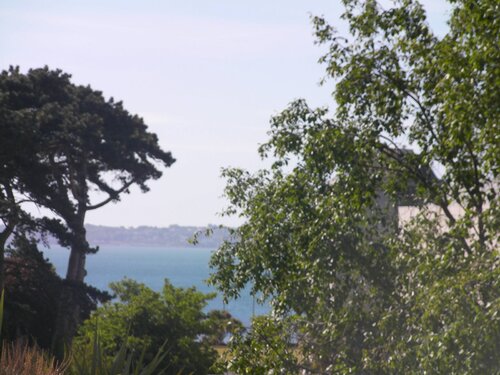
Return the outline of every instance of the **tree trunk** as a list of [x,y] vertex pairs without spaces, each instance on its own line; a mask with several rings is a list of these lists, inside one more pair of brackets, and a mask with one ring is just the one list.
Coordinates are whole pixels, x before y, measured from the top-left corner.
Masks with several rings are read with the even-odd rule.
[[83,283],[84,279],[86,275],[85,265],[86,255],[85,251],[79,246],[77,247],[72,247],[71,249],[66,277],[66,280]]
[[53,351],[57,358],[61,360],[64,358],[65,351],[71,346],[72,340],[82,319],[81,314],[81,303],[80,298],[81,294],[81,290],[84,286],[84,279],[86,275],[85,265],[87,244],[86,237],[86,233],[82,219],[81,227],[75,235],[75,243],[71,248],[67,272],[64,285],[59,300],[57,319],[52,346]]

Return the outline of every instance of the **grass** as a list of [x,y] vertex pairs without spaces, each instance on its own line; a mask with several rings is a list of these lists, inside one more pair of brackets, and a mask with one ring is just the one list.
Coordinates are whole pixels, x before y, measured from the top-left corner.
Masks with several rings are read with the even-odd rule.
[[30,347],[27,343],[23,343],[18,340],[18,341],[11,343],[4,342],[0,354],[0,375],[60,375],[64,374],[68,366],[68,363],[58,364],[55,359],[37,347]]

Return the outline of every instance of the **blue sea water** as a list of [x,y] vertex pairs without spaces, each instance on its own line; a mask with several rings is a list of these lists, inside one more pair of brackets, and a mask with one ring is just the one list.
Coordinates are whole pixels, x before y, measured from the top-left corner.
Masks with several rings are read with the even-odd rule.
[[[214,288],[207,285],[205,281],[209,277],[210,271],[208,263],[213,249],[193,248],[178,248],[103,246],[98,253],[88,256],[86,263],[87,275],[85,282],[100,289],[108,289],[109,282],[118,281],[126,277],[143,283],[155,290],[160,292],[166,277],[175,287],[189,287],[194,286],[203,293],[215,292]],[[253,314],[258,315],[267,313],[270,308],[266,305],[259,305],[246,290],[239,299],[231,301],[225,306],[220,295],[208,303],[207,310],[218,309],[225,309],[249,327]],[[44,254],[54,265],[59,275],[65,276],[69,254],[69,249],[54,246],[43,250]]]

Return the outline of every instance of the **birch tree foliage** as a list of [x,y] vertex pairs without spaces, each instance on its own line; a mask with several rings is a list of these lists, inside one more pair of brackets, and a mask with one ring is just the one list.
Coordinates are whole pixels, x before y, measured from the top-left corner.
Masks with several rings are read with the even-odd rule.
[[[226,195],[230,203],[225,214],[243,217],[245,223],[233,232],[233,238],[222,245],[212,258],[213,274],[211,280],[229,298],[237,297],[244,286],[250,283],[254,293],[271,302],[272,315],[257,320],[250,334],[235,339],[229,368],[240,373],[251,373],[252,363],[257,363],[261,373],[394,373],[495,373],[500,367],[496,354],[500,343],[498,255],[499,202],[498,198],[500,66],[498,6],[496,1],[453,1],[448,33],[441,38],[431,32],[423,7],[417,1],[396,1],[392,7],[383,7],[375,1],[344,1],[344,20],[349,24],[350,35],[341,35],[322,17],[312,18],[318,43],[327,47],[327,53],[319,60],[326,67],[326,79],[333,79],[336,109],[310,108],[304,100],[297,100],[272,119],[268,142],[259,148],[261,157],[273,161],[270,168],[254,173],[231,167],[223,172],[227,180]],[[397,205],[416,205],[419,212],[406,222],[397,221]]]

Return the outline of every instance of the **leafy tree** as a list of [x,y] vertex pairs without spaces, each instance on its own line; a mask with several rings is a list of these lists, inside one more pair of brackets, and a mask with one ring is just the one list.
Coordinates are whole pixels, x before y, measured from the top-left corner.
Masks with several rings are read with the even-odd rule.
[[[500,212],[498,194],[499,153],[498,143],[500,50],[499,43],[498,2],[490,0],[476,1],[454,1],[447,34],[440,39],[430,31],[423,8],[416,0],[400,0],[386,10],[375,1],[345,0],[344,20],[349,24],[350,36],[342,37],[321,17],[312,18],[318,42],[329,47],[320,61],[326,65],[327,77],[335,80],[335,113],[330,116],[326,108],[313,109],[300,99],[271,120],[270,140],[259,149],[261,156],[273,160],[272,167],[254,174],[238,169],[226,169],[223,174],[228,180],[226,195],[231,205],[225,213],[247,219],[219,249],[210,262],[215,269],[212,280],[227,298],[236,297],[247,283],[271,302],[273,313],[265,322],[258,322],[252,335],[234,339],[234,358],[228,366],[237,373],[252,373],[252,363],[258,363],[261,374],[271,370],[281,373],[491,373],[500,371],[497,353],[500,340],[500,290],[497,245]],[[419,206],[419,212],[405,221],[397,219],[400,204]],[[266,343],[275,350],[262,350]]]
[[76,346],[91,342],[97,330],[101,345],[105,353],[110,356],[114,355],[124,343],[133,350],[140,352],[145,349],[144,359],[148,361],[152,360],[161,346],[166,343],[167,353],[163,361],[163,365],[169,374],[176,374],[181,370],[185,373],[207,374],[216,359],[216,352],[212,347],[215,336],[219,335],[221,322],[232,318],[219,313],[203,313],[204,308],[213,295],[200,293],[193,288],[175,288],[166,279],[161,293],[155,292],[143,284],[128,279],[115,283],[111,283],[110,287],[119,300],[107,303],[97,309],[88,320],[84,322],[75,341]]
[[280,373],[289,373],[292,369],[297,370],[306,371],[310,369],[303,367],[298,359],[296,343],[295,328],[293,324],[293,320],[277,320],[267,316],[258,316],[253,319],[251,330],[247,332],[243,331],[238,334],[233,336],[229,343],[229,349],[225,355],[225,359],[229,364],[230,369],[234,369],[240,373],[260,375],[268,374],[271,370]]
[[[59,305],[59,317],[55,340],[59,345],[62,341],[69,342],[76,329],[76,324],[81,320],[80,307],[75,296],[85,277],[85,260],[87,254],[95,252],[98,248],[91,248],[87,242],[84,224],[87,212],[116,201],[133,186],[137,186],[144,192],[148,191],[147,180],[158,179],[163,173],[157,168],[162,165],[168,168],[174,161],[170,153],[159,148],[157,136],[149,132],[141,117],[129,114],[120,103],[112,99],[106,100],[101,93],[87,86],[77,86],[70,81],[70,76],[58,70],[53,71],[46,68],[33,69],[24,74],[17,68],[11,68],[0,75],[1,101],[1,112],[5,121],[1,127],[10,131],[19,127],[28,133],[29,148],[23,148],[24,152],[32,156],[27,169],[19,169],[21,175],[16,176],[16,189],[29,197],[32,201],[49,209],[61,219],[44,220],[45,228],[55,234],[63,246],[71,248],[65,286]],[[101,200],[97,202],[90,202],[90,191],[98,192]]]

